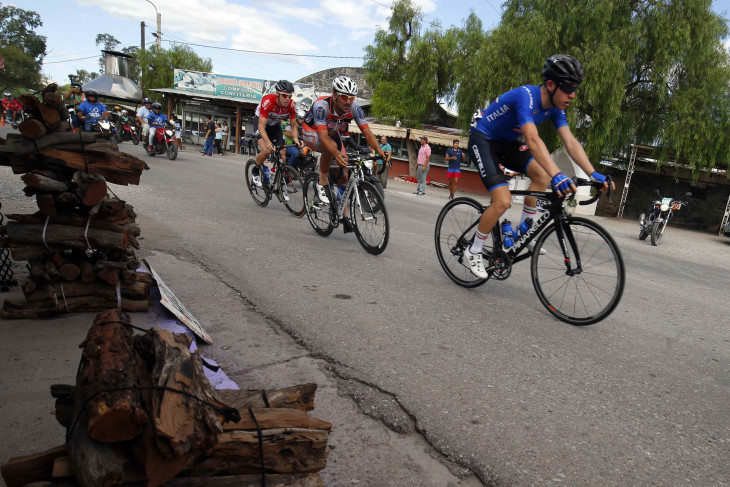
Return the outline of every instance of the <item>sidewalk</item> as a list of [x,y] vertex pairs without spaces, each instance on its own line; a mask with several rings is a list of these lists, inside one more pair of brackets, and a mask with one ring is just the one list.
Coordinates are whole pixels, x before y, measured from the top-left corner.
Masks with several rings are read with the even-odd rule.
[[[319,359],[284,332],[279,324],[257,312],[256,307],[242,298],[240,292],[224,283],[197,262],[180,260],[168,254],[142,251],[140,256],[147,259],[177,296],[203,325],[215,342],[209,346],[201,346],[201,353],[221,364],[228,376],[242,388],[276,388],[311,382],[318,384],[312,416],[333,423],[333,429],[329,439],[328,467],[321,472],[325,485],[410,486],[474,486],[482,484],[468,472],[444,460],[417,432],[412,420],[398,406],[392,398],[358,381],[351,372],[342,366]],[[54,419],[54,402],[49,393],[49,385],[61,383],[73,384],[80,357],[79,345],[85,337],[95,313],[68,315],[46,320],[0,320],[0,332],[4,336],[0,346],[0,426],[4,439],[0,452],[0,464],[13,457],[36,453],[63,443],[65,430]],[[152,249],[157,238],[165,238],[147,227],[145,245]],[[1,295],[3,299],[20,296],[19,288]],[[131,313],[132,322],[139,322],[150,317]],[[23,267],[15,264],[16,278],[23,279]]]

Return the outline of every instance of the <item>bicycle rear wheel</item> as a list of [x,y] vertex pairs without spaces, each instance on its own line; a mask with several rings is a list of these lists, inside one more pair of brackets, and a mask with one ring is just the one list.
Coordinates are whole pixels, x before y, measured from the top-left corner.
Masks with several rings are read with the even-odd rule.
[[[472,274],[467,261],[463,257],[464,250],[472,244],[477,225],[475,224],[480,218],[484,210],[483,206],[475,200],[461,197],[448,202],[441,211],[436,222],[435,233],[435,240],[436,250],[439,262],[449,278],[459,285],[468,288],[473,288],[484,284],[489,279],[481,279]],[[493,243],[491,233],[485,245],[485,252],[491,251]]]
[[[554,223],[537,237],[531,263],[532,281],[539,299],[549,312],[561,320],[570,324],[580,326],[589,325],[605,319],[616,307],[621,299],[625,282],[624,264],[618,247],[610,235],[599,225],[587,219],[572,216],[565,227],[566,239],[571,265],[574,270],[577,265],[576,249],[580,258],[580,273],[568,274]],[[572,233],[575,241],[575,248],[570,242],[567,232]],[[540,249],[544,249],[546,253],[540,256]]]
[[301,217],[305,214],[304,205],[304,193],[303,189],[304,185],[301,177],[298,171],[294,167],[287,166],[282,169],[281,178],[279,182],[280,194],[288,210],[296,217]]
[[350,196],[350,211],[349,216],[354,223],[355,234],[362,247],[370,254],[378,255],[384,251],[387,246],[389,238],[389,218],[382,197],[374,185],[366,181],[362,181],[358,185],[359,204],[354,192]]
[[[309,173],[304,179],[304,187],[303,191],[304,201],[304,207],[308,220],[315,231],[320,235],[325,237],[330,235],[334,228],[332,221],[330,204],[325,204],[320,201],[317,192],[316,185],[319,179],[319,173]],[[332,194],[327,194],[331,202],[332,200]],[[329,192],[327,187],[324,188]]]
[[[251,159],[246,163],[245,170],[247,187],[255,203],[262,207],[266,207],[271,197],[267,192],[265,188],[257,186],[253,181],[253,170],[256,166],[255,159]],[[262,175],[263,171],[261,166],[259,175],[263,179]]]

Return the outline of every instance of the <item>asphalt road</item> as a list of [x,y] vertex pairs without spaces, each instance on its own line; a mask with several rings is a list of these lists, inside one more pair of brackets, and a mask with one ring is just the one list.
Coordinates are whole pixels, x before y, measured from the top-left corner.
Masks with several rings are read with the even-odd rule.
[[[181,152],[177,161],[144,156],[142,148],[125,143],[121,149],[146,159],[151,167],[138,187],[113,188],[116,193],[132,202],[139,215],[144,247],[195,260],[233,288],[315,354],[331,362],[342,372],[395,396],[430,443],[448,457],[473,471],[487,485],[724,485],[730,483],[730,373],[729,299],[730,240],[669,227],[660,248],[638,240],[638,224],[596,218],[612,233],[623,253],[628,278],[622,301],[614,313],[601,323],[579,329],[557,321],[544,310],[531,286],[528,263],[517,264],[510,279],[469,290],[454,285],[442,271],[435,256],[433,232],[437,214],[446,201],[446,190],[429,188],[426,198],[413,195],[416,186],[391,181],[385,194],[392,227],[390,244],[382,256],[370,256],[360,247],[354,235],[337,230],[328,239],[316,235],[306,219],[294,219],[277,200],[264,209],[255,205],[245,187],[243,157],[201,157],[196,150]],[[509,210],[518,218],[519,207]]]

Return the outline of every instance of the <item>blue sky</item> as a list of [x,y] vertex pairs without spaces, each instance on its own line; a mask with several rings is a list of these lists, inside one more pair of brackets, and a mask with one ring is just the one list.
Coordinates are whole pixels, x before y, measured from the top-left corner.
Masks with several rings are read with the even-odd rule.
[[[377,26],[386,26],[391,0],[151,0],[161,14],[163,39],[247,50],[299,54],[362,57],[364,46],[371,42]],[[39,13],[44,25],[38,32],[47,37],[48,53],[43,73],[59,83],[67,83],[67,75],[78,69],[97,70],[99,50],[93,41],[98,33],[110,33],[120,40],[123,46],[140,44],[140,21],[147,24],[146,41],[148,45],[156,42],[151,33],[156,30],[155,7],[146,0],[101,1],[97,0],[71,0],[64,2],[53,0],[26,0],[6,2]],[[214,72],[251,78],[295,80],[322,69],[341,66],[361,66],[361,59],[345,59],[281,56],[224,51],[202,47],[193,47],[198,54],[212,59]],[[501,4],[499,0],[414,0],[422,9],[425,20],[429,22],[439,21],[443,26],[460,25],[471,9],[480,17],[486,29],[496,27],[500,19]],[[713,1],[713,11],[730,13],[730,0]]]

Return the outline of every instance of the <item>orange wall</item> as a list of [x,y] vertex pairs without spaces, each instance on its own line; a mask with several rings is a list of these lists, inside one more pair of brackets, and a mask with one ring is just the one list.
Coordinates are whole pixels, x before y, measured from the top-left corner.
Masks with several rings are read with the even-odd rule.
[[[477,172],[469,170],[464,170],[462,167],[461,176],[458,183],[457,191],[481,194],[488,194]],[[432,164],[427,176],[433,181],[439,182],[445,184],[449,183],[446,177],[447,166],[437,166]],[[391,178],[409,174],[408,161],[392,159],[393,168],[388,172]]]

